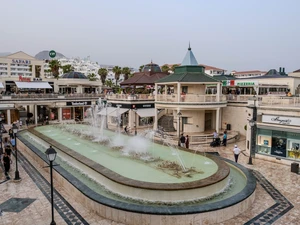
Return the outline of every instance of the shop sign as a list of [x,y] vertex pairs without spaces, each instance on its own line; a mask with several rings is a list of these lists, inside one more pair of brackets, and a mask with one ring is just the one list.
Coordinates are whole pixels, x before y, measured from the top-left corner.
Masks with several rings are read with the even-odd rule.
[[82,106],[91,105],[91,101],[83,101],[81,102],[66,102],[66,105],[69,106]]
[[270,123],[282,125],[287,125],[300,126],[300,118],[298,117],[289,117],[281,116],[267,115],[263,115],[262,118],[262,122],[265,123]]
[[16,59],[12,59],[12,63],[17,64],[31,64],[31,61],[29,60]]
[[226,81],[222,81],[222,86],[234,86],[235,85],[235,81],[233,80],[224,80]]
[[258,84],[258,82],[256,81],[239,81],[235,80],[235,86],[257,86]]
[[19,79],[19,81],[24,82],[31,82],[31,79],[28,77],[22,77],[20,74]]
[[0,104],[0,109],[3,108],[14,108],[14,104]]

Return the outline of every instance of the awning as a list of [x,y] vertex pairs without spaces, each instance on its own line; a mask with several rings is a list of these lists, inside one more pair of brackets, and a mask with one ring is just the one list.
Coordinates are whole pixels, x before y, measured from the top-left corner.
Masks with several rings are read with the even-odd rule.
[[52,89],[52,88],[49,84],[48,82],[20,82],[15,81],[15,83],[17,87],[17,88],[21,88],[36,89]]
[[4,88],[3,84],[4,83],[0,82],[0,88]]
[[117,109],[113,107],[106,107],[108,108],[104,108],[98,113],[96,114],[99,115],[104,115],[105,116],[107,112],[108,115]]
[[149,108],[145,109],[137,109],[136,113],[141,117],[154,117],[155,115],[155,109],[153,108]]
[[109,116],[117,117],[117,113],[119,113],[119,115],[120,115],[128,111],[130,109],[120,108],[119,107],[119,111],[116,107],[116,110],[109,114]]

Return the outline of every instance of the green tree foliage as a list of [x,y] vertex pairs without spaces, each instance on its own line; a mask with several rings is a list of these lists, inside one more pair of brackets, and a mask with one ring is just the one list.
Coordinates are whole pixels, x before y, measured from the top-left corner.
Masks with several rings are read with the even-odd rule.
[[54,78],[59,79],[59,69],[61,66],[60,62],[57,60],[52,60],[50,61],[49,62],[49,66],[51,70],[51,72]]
[[96,75],[97,74],[92,73],[91,74],[87,74],[89,75],[87,76],[89,80],[90,81],[97,81],[98,79]]
[[144,67],[144,65],[141,65],[139,68],[139,72],[143,72],[142,71]]
[[72,65],[68,64],[60,67],[62,68],[64,74],[67,73],[68,73],[75,70],[75,69]]
[[175,65],[172,65],[171,69],[174,73],[175,70],[175,67],[181,66],[178,64],[174,64]]
[[131,72],[131,71],[129,67],[126,67],[122,68],[122,73],[124,76],[124,80],[128,80],[129,76]]
[[100,77],[102,84],[105,84],[106,78],[108,74],[108,70],[105,68],[101,68],[98,70],[98,74]]
[[120,79],[120,75],[122,74],[122,68],[118,66],[115,66],[115,68],[114,66],[112,70],[115,74],[115,81],[116,83],[115,83],[117,87],[117,83],[119,79]]
[[162,72],[167,72],[168,74],[170,69],[169,66],[167,64],[163,65],[161,68]]

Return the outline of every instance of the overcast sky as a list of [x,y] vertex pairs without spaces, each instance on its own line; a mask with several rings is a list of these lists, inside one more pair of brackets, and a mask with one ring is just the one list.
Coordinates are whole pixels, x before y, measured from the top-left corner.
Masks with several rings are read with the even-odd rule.
[[172,64],[181,62],[187,50],[189,40],[193,51],[199,63],[213,66],[229,70],[267,70],[273,68],[285,67],[287,71],[292,71],[300,68],[300,0],[159,0],[145,1],[141,0],[58,0],[44,1],[40,0],[1,0],[0,27],[0,52],[13,52],[22,51],[35,56],[39,51],[53,49],[69,57],[82,57],[91,56],[92,60],[104,64],[138,67],[151,61],[161,65],[167,63]]

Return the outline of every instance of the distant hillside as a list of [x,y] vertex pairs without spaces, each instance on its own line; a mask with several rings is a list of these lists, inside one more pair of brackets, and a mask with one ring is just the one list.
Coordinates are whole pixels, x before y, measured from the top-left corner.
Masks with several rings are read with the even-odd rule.
[[[41,60],[50,60],[51,58],[49,56],[49,51],[47,50],[43,50],[45,51],[42,51],[35,55],[34,57]],[[62,58],[66,58],[64,55],[58,52],[56,52],[56,56],[55,58],[57,59]]]
[[12,54],[9,52],[0,52],[0,58],[2,56],[6,56]]

